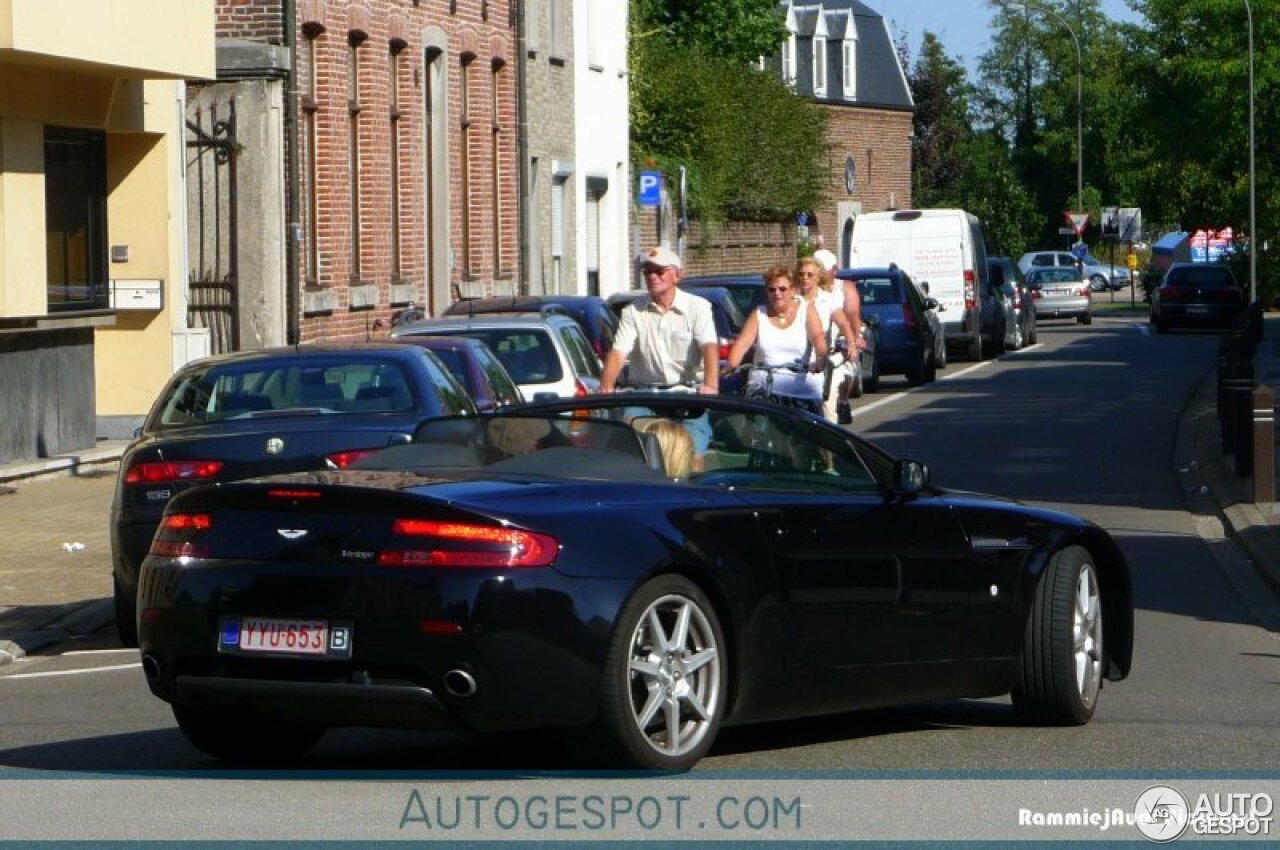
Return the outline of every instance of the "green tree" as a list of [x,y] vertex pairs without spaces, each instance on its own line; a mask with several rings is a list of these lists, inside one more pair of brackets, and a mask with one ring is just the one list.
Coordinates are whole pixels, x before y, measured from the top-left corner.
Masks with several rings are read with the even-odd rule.
[[632,0],[631,13],[637,35],[642,37],[659,30],[669,44],[698,50],[708,55],[742,63],[747,63],[774,52],[785,36],[785,23],[780,4],[773,0]]

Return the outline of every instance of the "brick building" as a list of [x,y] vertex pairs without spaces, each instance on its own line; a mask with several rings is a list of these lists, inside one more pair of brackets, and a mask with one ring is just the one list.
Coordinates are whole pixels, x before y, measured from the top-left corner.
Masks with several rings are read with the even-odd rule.
[[822,0],[818,2],[789,2],[785,4],[788,35],[776,60],[779,70],[800,95],[810,98],[828,114],[827,140],[832,168],[826,198],[813,215],[810,227],[839,258],[843,266],[851,265],[850,244],[854,217],[864,212],[911,207],[911,140],[914,103],[884,18],[859,0]]
[[[513,292],[519,269],[515,2],[502,0],[217,0],[219,83],[192,88],[188,122],[199,127],[210,152],[191,218],[193,317],[213,328],[215,351],[317,339],[362,339],[386,323],[394,311],[413,302],[436,314],[457,296]],[[218,156],[219,127],[225,142],[229,120],[234,138]]]

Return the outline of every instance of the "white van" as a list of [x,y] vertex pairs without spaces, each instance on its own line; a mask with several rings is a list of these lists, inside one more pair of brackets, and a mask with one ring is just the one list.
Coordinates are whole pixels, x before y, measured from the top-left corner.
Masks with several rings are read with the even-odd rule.
[[[853,265],[864,268],[899,266],[918,284],[927,284],[927,293],[944,307],[939,315],[949,347],[958,347],[972,359],[978,360],[1000,351],[1003,333],[994,318],[1001,308],[993,299],[988,280],[986,246],[981,224],[977,217],[959,208],[890,211],[862,214],[855,218],[851,241]],[[992,318],[982,322],[983,314]]]

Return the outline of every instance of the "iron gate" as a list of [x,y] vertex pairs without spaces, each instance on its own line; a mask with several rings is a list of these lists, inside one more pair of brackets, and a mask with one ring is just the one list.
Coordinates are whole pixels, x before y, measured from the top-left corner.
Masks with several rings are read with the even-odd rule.
[[188,326],[210,328],[210,352],[217,354],[237,350],[239,341],[238,298],[236,157],[237,153],[235,103],[234,99],[195,107],[187,120],[188,249],[191,266],[189,277]]

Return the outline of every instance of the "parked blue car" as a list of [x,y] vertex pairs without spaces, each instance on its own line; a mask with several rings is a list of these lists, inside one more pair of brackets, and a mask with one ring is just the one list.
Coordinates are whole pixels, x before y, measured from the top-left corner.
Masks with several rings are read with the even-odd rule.
[[909,384],[915,386],[935,380],[937,370],[946,366],[946,345],[937,311],[942,309],[936,300],[921,292],[907,274],[895,265],[884,268],[856,268],[837,271],[837,279],[854,281],[861,298],[861,312],[865,323],[876,322],[878,371],[880,375],[905,374]]

